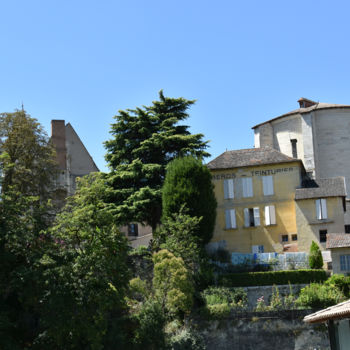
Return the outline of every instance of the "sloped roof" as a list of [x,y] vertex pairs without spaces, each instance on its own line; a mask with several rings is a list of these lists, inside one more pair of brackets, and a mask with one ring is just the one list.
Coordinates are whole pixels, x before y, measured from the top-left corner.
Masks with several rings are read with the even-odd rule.
[[254,129],[262,125],[279,119],[282,118],[296,114],[299,114],[308,113],[315,110],[327,109],[340,108],[350,108],[350,105],[337,104],[325,103],[316,103],[315,105],[305,108],[299,108],[286,113],[266,121],[258,124],[252,127],[252,129]]
[[310,180],[303,183],[303,188],[296,189],[295,194],[295,200],[318,198],[331,197],[336,197],[340,196],[342,197],[346,197],[345,181],[344,177],[335,177],[337,178],[323,179]]
[[350,234],[340,233],[329,233],[331,234],[327,234],[327,240],[326,247],[327,249],[338,248],[350,247]]
[[334,306],[329,307],[325,309],[312,314],[308,315],[303,318],[304,322],[313,323],[324,322],[328,320],[341,319],[350,317],[350,300],[341,303]]
[[268,147],[258,148],[236,150],[226,151],[210,162],[206,165],[210,169],[228,169],[240,167],[254,166],[259,165],[272,164],[292,162],[302,162],[298,159],[292,158],[272,148]]

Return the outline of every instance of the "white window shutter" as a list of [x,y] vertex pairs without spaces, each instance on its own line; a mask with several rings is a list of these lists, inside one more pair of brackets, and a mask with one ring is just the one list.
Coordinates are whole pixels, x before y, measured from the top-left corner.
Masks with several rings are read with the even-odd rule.
[[257,207],[253,209],[254,211],[254,226],[259,226],[260,224],[260,217],[259,208]]
[[230,210],[225,210],[225,219],[226,229],[232,228],[230,226],[231,219],[230,221]]
[[249,208],[244,208],[244,219],[245,227],[249,227],[250,226],[249,213]]
[[230,220],[231,228],[236,228],[236,216],[235,209],[231,209],[230,212]]
[[248,192],[248,197],[252,197],[253,196],[253,192],[252,179],[253,178],[249,177],[247,179],[247,185],[248,189],[247,194]]
[[246,178],[242,178],[241,181],[242,183],[243,197],[247,197],[247,189]]
[[274,194],[273,181],[273,176],[268,176],[268,191],[269,195],[273,195]]
[[322,200],[318,199],[316,201],[316,217],[319,221],[320,220],[322,219],[321,206],[321,201]]
[[273,183],[273,176],[264,176],[262,177],[263,185],[263,192],[265,196],[269,195],[273,195],[274,194]]
[[265,225],[269,225],[271,224],[270,217],[270,211],[269,206],[265,206]]
[[326,199],[322,199],[320,200],[321,202],[321,207],[322,215],[322,219],[327,219],[328,215],[327,217],[327,208]]
[[224,180],[224,199],[228,199],[228,181],[226,180]]
[[232,179],[228,179],[228,198],[233,199],[234,197],[234,180]]
[[270,211],[269,209],[270,213],[270,224],[273,225],[271,224],[276,224],[276,218],[275,207],[276,206],[272,205],[269,207]]

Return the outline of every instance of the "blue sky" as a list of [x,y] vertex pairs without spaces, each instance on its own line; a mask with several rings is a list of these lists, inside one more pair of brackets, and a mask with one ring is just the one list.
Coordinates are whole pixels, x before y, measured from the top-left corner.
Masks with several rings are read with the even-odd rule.
[[322,102],[350,104],[350,3],[346,1],[269,1],[233,1],[179,0],[79,1],[0,0],[0,111],[9,112],[21,107],[22,100],[26,111],[40,121],[50,134],[50,119],[64,119],[72,124],[101,170],[105,170],[103,141],[109,138],[110,125],[118,110],[149,104],[157,98],[160,88],[167,96],[197,99],[187,123],[193,133],[201,132],[210,143],[209,152],[215,157],[227,149],[253,148],[253,125],[298,107],[297,101],[301,96]]

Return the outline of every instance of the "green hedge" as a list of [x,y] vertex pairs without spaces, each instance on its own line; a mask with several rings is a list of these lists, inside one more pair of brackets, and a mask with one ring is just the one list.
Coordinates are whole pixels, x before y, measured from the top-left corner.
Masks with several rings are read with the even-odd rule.
[[318,282],[325,281],[327,277],[326,271],[321,269],[319,270],[304,269],[302,270],[274,271],[262,272],[233,273],[229,274],[224,274],[219,276],[218,283],[220,286],[231,287],[258,286],[271,285],[281,285],[290,283],[293,284],[307,284],[313,282]]

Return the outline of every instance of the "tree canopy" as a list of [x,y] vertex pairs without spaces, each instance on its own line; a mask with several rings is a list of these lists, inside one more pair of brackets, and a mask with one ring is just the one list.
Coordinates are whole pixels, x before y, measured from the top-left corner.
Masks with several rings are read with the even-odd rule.
[[189,117],[188,110],[195,101],[182,98],[166,98],[161,90],[159,96],[159,101],[154,101],[151,106],[145,106],[134,109],[122,110],[114,117],[116,121],[112,126],[111,131],[112,139],[104,143],[107,150],[106,159],[111,170],[109,182],[114,189],[113,201],[117,204],[116,219],[120,222],[126,224],[133,221],[140,222],[150,225],[153,229],[159,224],[162,212],[162,206],[161,193],[167,165],[170,161],[180,156],[193,155],[197,157],[206,157],[210,154],[206,152],[207,142],[202,140],[203,134],[191,134],[188,129],[189,127],[180,123]]

